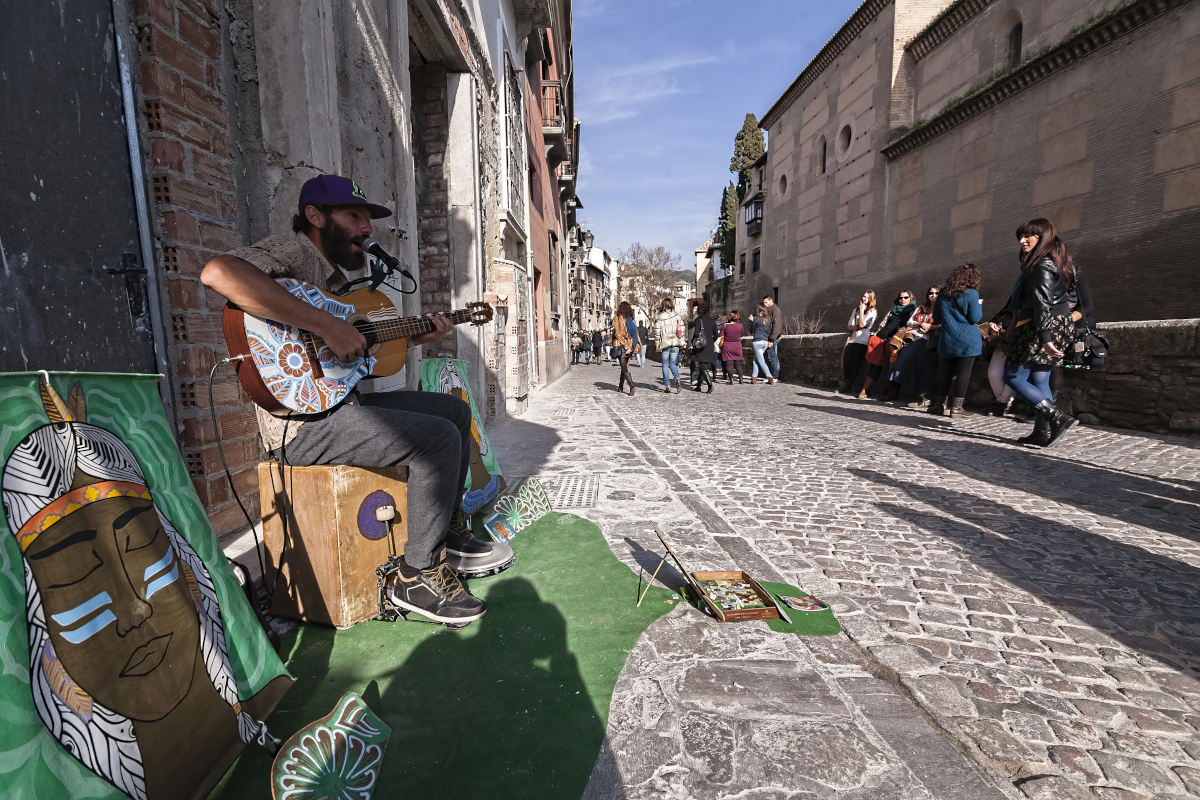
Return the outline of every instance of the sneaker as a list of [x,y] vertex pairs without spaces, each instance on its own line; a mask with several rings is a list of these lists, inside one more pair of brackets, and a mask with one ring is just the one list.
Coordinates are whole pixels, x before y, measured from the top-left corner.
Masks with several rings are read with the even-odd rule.
[[468,524],[468,518],[461,508],[456,508],[452,514],[445,541],[446,551],[460,558],[476,558],[491,555],[491,543],[477,539],[471,531]]
[[454,625],[462,625],[481,618],[486,611],[486,604],[466,592],[457,576],[444,560],[426,569],[415,569],[401,558],[397,570],[390,576],[385,591],[387,600],[399,609],[416,612],[436,622]]

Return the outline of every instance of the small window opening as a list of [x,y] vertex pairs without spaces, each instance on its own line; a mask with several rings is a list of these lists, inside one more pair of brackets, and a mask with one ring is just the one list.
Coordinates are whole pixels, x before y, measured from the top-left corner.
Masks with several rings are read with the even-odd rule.
[[1023,24],[1020,21],[1013,26],[1010,32],[1008,40],[1008,64],[1010,67],[1015,66],[1020,63],[1022,55],[1022,46]]
[[824,136],[820,138],[819,145],[819,174],[825,174],[827,170],[827,142]]

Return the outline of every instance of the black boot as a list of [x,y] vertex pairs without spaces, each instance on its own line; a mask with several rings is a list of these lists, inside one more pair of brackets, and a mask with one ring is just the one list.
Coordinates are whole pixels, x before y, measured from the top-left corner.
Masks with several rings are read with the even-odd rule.
[[1048,420],[1050,432],[1049,438],[1044,446],[1049,446],[1076,424],[1078,420],[1057,409],[1051,400],[1047,399],[1040,402],[1035,410],[1040,410]]
[[1024,444],[1032,444],[1044,447],[1050,443],[1051,439],[1051,435],[1050,418],[1041,410],[1041,404],[1034,409],[1034,426],[1032,432],[1026,436],[1019,438],[1018,442]]
[[998,402],[992,402],[990,410],[990,415],[1003,418],[1008,406],[1006,403]]
[[945,404],[945,396],[933,398],[927,411],[927,413],[937,416],[944,416],[946,411]]

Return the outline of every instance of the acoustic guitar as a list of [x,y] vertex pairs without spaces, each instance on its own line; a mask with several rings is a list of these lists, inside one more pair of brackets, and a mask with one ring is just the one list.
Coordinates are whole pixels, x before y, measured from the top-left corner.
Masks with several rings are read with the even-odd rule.
[[[393,375],[405,365],[409,338],[431,332],[436,328],[428,317],[400,317],[391,300],[382,292],[360,289],[343,296],[331,295],[307,283],[285,277],[276,281],[294,296],[353,324],[367,340],[367,355],[349,362],[340,362],[316,334],[243,312],[229,304],[223,314],[223,332],[231,355],[247,356],[237,366],[239,381],[254,402],[268,411],[292,411],[304,414],[326,411],[340,403],[363,378]],[[481,325],[491,321],[494,312],[488,303],[476,302],[446,315],[454,325],[469,323]]]

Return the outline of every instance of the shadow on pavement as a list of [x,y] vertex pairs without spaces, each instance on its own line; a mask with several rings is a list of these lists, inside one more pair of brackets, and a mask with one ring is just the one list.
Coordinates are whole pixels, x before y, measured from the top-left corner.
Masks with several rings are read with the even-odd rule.
[[947,515],[932,514],[894,502],[875,502],[879,510],[962,545],[963,555],[993,574],[1040,597],[1044,602],[1104,633],[1132,649],[1184,670],[1200,670],[1200,630],[1196,623],[1195,609],[1200,603],[1200,571],[1168,556],[1159,555],[1073,526],[1018,511],[1006,505],[982,497],[952,490],[912,484],[872,470],[850,469],[851,474],[881,486],[893,487]]
[[509,477],[536,475],[561,440],[561,436],[550,426],[535,424],[510,415],[500,424],[488,429],[488,439],[497,456],[502,474]]
[[[940,440],[927,442],[912,449],[912,454],[940,467],[954,470],[968,477],[1039,496],[1056,502],[1075,506],[1089,512],[1119,519],[1125,522],[1200,542],[1200,491],[1122,470],[1115,470],[1052,456],[1042,449],[1024,448],[1018,451],[1026,461],[1017,469],[995,469],[1002,457],[1012,455],[1014,451],[1008,450],[1002,452],[988,445]],[[932,447],[936,447],[936,457],[929,455]]]

